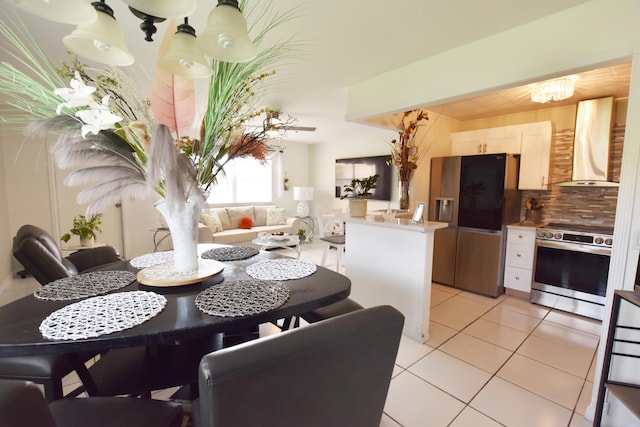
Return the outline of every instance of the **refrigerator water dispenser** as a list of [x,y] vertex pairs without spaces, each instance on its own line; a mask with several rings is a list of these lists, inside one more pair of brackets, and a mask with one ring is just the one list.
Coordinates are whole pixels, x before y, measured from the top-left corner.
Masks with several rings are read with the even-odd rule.
[[436,221],[445,222],[453,222],[453,208],[454,198],[435,198],[436,210]]

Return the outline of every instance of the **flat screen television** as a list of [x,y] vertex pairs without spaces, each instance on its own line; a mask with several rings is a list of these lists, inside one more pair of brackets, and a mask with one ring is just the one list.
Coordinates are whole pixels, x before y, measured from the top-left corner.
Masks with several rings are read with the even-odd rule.
[[380,156],[376,156],[352,158],[336,159],[335,178],[335,197],[340,197],[343,191],[344,185],[350,184],[351,180],[364,178],[372,175],[379,174],[376,187],[368,198],[374,200],[391,201],[392,168],[389,155],[384,155]]

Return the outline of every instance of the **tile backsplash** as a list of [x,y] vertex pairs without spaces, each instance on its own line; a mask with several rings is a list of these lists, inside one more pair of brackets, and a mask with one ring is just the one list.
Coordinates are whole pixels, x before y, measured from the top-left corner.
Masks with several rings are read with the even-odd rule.
[[[545,204],[541,217],[543,222],[566,223],[610,227],[614,226],[616,208],[618,193],[618,187],[579,188],[575,187],[562,187],[552,184],[549,191],[522,191],[523,201],[529,198],[536,198]],[[551,149],[550,182],[554,183],[571,180],[574,130],[570,129],[554,131]],[[609,180],[619,182],[625,126],[618,124],[613,127],[610,147],[609,168]],[[524,220],[525,210],[523,205],[521,219]]]

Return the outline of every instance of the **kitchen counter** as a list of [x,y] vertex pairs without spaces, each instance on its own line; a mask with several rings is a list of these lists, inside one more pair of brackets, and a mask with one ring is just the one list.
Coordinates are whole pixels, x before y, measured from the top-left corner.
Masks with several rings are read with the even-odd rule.
[[379,214],[360,218],[342,216],[346,224],[346,275],[352,282],[351,298],[366,307],[389,304],[402,312],[405,317],[404,334],[421,343],[429,341],[429,329],[432,263],[434,231],[440,228],[445,228],[448,224],[439,222],[426,222],[419,225],[407,219],[396,219],[386,222]]

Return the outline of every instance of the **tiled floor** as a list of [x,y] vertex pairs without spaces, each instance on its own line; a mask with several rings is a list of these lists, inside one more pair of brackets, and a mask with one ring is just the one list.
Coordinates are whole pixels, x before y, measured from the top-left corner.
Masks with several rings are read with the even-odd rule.
[[[595,357],[600,331],[600,322],[550,310],[513,297],[503,295],[497,299],[481,296],[434,284],[432,290],[430,340],[425,346],[407,337],[402,338],[381,427],[445,426],[460,427],[507,426],[560,426],[581,427],[592,425],[582,417],[590,400],[593,383]],[[32,278],[11,280],[0,289],[0,305],[34,291],[39,285]],[[301,258],[317,263],[321,261],[323,245],[318,241],[303,246]],[[70,376],[64,383],[75,386],[77,380]],[[155,396],[161,398],[170,394],[170,390]],[[264,334],[273,333],[269,328],[264,328]]]

